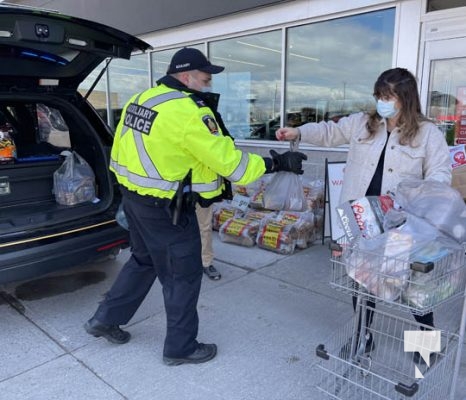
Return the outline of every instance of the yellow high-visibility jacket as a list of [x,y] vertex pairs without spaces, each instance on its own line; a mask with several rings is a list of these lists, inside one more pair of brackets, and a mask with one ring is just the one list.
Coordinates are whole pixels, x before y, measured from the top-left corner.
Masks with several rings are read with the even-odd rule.
[[264,159],[260,155],[244,152],[236,148],[232,139],[222,134],[217,124],[212,111],[203,101],[190,97],[190,93],[174,89],[163,83],[132,97],[125,106],[117,128],[111,153],[110,169],[114,172],[119,183],[128,189],[142,195],[149,195],[161,198],[173,198],[180,182],[192,169],[192,190],[207,200],[220,196],[224,187],[222,176],[236,184],[249,184],[265,174],[266,168]]

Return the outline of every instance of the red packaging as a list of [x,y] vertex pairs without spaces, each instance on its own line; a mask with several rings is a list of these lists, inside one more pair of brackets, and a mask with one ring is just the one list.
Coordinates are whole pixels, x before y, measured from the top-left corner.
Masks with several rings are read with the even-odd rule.
[[344,230],[347,236],[350,241],[359,236],[366,238],[371,238],[380,234],[383,232],[383,223],[384,217],[388,210],[393,208],[393,199],[389,196],[385,195],[383,196],[368,196],[352,201],[347,202],[337,207],[337,213],[339,216]]

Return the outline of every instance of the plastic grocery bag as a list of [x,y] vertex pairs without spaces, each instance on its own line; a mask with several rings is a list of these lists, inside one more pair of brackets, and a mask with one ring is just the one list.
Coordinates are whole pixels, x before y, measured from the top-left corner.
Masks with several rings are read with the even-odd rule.
[[95,191],[95,176],[92,169],[86,161],[78,153],[74,152],[66,152],[66,157],[63,163],[54,173],[54,192],[57,203],[64,205],[73,205],[88,201],[92,201],[96,198]]
[[[383,236],[384,240],[380,242],[380,247],[372,249],[368,251],[357,248],[347,255],[345,262],[347,275],[364,287],[368,292],[377,297],[388,301],[392,301],[398,298],[406,285],[409,277],[409,251],[412,245],[412,238],[404,232],[389,231],[379,236]],[[363,239],[359,242],[364,242],[368,239]]]
[[364,287],[372,294],[379,298],[389,301],[393,301],[399,298],[403,291],[408,285],[411,271],[410,265],[413,255],[428,244],[437,240],[440,234],[437,229],[424,220],[412,214],[391,209],[386,213],[386,219],[393,221],[402,222],[399,226],[393,227],[385,232],[372,238],[363,238],[356,243],[352,253],[346,262],[346,269],[349,276]]
[[440,231],[453,238],[460,243],[466,242],[466,206],[462,197],[459,192],[445,183],[434,181],[412,179],[400,182],[397,187],[395,197],[396,202],[406,211],[426,220]]
[[271,210],[305,211],[307,208],[307,203],[304,194],[303,185],[300,176],[292,172],[280,171],[275,174],[266,188],[263,194],[263,204],[264,208]]

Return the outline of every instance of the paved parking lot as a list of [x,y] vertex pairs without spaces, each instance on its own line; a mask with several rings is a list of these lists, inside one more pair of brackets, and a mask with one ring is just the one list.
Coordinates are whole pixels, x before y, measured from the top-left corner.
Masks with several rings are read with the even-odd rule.
[[[315,356],[315,348],[337,332],[352,316],[350,299],[328,286],[329,267],[327,247],[318,243],[287,257],[256,248],[245,248],[221,242],[215,237],[216,265],[224,275],[218,283],[204,279],[198,308],[200,317],[199,341],[218,343],[219,351],[215,359],[205,364],[167,367],[162,363],[162,347],[165,331],[165,320],[160,287],[157,281],[128,327],[133,339],[126,345],[114,345],[86,334],[81,326],[92,314],[129,254],[126,250],[115,259],[38,279],[0,287],[0,318],[2,329],[0,336],[0,398],[7,400],[97,399],[232,400],[319,400],[324,397],[314,388],[318,375],[314,366],[320,359]],[[464,400],[466,396],[466,359],[464,350],[456,399]]]

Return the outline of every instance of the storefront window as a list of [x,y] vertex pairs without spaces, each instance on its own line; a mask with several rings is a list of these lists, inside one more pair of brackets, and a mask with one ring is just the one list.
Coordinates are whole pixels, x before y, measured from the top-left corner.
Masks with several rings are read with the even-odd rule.
[[[151,53],[152,72],[151,70],[153,85],[155,86],[157,80],[164,76],[166,73],[172,57],[181,47],[169,49],[168,50],[158,51]],[[201,44],[196,45],[190,45],[186,47],[195,48],[205,53],[205,46]]]
[[[121,115],[122,108],[132,95],[149,87],[149,72],[148,59],[146,54],[140,54],[138,55],[133,55],[130,60],[117,59],[111,60],[108,69],[100,78],[97,84],[92,91],[88,98],[90,102],[103,118],[112,128],[116,127]],[[78,89],[83,96],[85,96],[96,80],[103,68],[105,68],[107,61],[104,61],[81,83]],[[108,109],[107,100],[110,99],[110,107],[112,111],[108,116]]]
[[[107,93],[106,76],[104,73],[100,78],[96,85],[88,96],[88,100],[101,115],[107,122],[106,114],[107,104]],[[99,76],[103,68],[105,68],[106,62],[105,60],[96,68],[86,78],[80,85],[77,90],[84,96],[87,96],[88,92]]]
[[[215,41],[207,42],[208,56],[212,63],[225,66],[225,71],[212,77],[213,91],[221,94],[219,110],[231,134],[238,139],[275,140],[275,131],[282,125],[297,126],[309,121],[336,120],[343,115],[371,109],[375,106],[372,94],[374,81],[380,73],[392,66],[395,8],[384,10],[267,32]],[[148,56],[144,54],[134,56],[129,60],[112,60],[108,74],[109,89],[104,77],[95,89],[91,102],[99,109],[106,110],[106,93],[107,89],[113,113],[108,117],[111,126],[116,126],[123,106],[132,95],[147,88],[165,75],[172,56],[180,47],[150,53],[151,71],[149,72]],[[87,87],[102,68],[98,68],[82,86]],[[188,45],[205,52],[206,44]],[[283,41],[282,36],[286,32],[286,54],[283,56]],[[283,104],[286,116],[283,122],[281,117]],[[282,99],[284,86],[285,92],[284,103]],[[284,70],[285,84],[281,77]]]
[[225,66],[224,72],[213,76],[213,91],[221,94],[219,106],[219,110],[229,131],[235,138],[244,139],[271,139],[270,133],[279,121],[281,94],[281,30],[268,32],[209,43],[209,55],[212,63]]
[[466,81],[464,72],[466,69],[466,57],[432,61],[431,66],[428,101],[427,108],[427,116],[433,120],[445,134],[449,145],[466,144]]
[[427,3],[427,12],[429,12],[443,10],[460,7],[465,7],[466,5],[466,1],[464,0],[428,0]]
[[372,110],[375,106],[372,94],[374,82],[380,73],[392,66],[392,60],[395,8],[326,21],[288,29],[285,108],[287,114],[285,125],[298,126],[304,123],[332,120],[336,121],[341,117],[354,112]]
[[117,125],[121,115],[122,108],[133,95],[149,88],[150,84],[149,75],[149,66],[147,53],[146,54],[133,55],[130,60],[116,59],[111,61],[109,68],[109,88],[111,109],[113,114],[110,119],[110,125],[115,126]]

